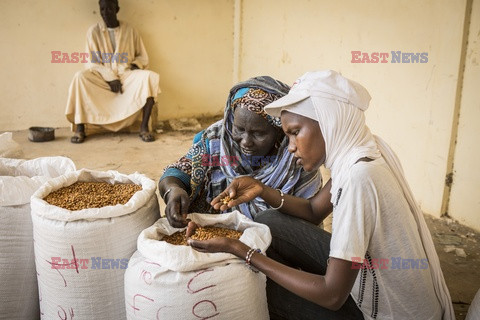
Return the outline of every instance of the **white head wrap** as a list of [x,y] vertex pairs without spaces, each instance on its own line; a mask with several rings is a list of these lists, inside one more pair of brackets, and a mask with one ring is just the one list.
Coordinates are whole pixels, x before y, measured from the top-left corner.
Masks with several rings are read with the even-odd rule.
[[360,159],[366,157],[373,159],[383,157],[401,186],[406,199],[414,216],[426,255],[429,261],[435,291],[444,311],[443,319],[455,319],[449,292],[444,279],[437,254],[429,231],[420,208],[416,202],[405,178],[399,159],[390,147],[379,137],[372,135],[365,121],[364,112],[368,107],[371,98],[367,90],[359,84],[342,76],[337,72],[330,70],[306,73],[296,81],[287,95],[266,106],[264,111],[273,116],[280,116],[282,111],[284,110],[310,118],[318,122],[325,142],[326,154],[325,167],[331,170],[332,184],[331,192],[332,196],[331,200],[333,204],[339,189],[349,177],[350,167]]

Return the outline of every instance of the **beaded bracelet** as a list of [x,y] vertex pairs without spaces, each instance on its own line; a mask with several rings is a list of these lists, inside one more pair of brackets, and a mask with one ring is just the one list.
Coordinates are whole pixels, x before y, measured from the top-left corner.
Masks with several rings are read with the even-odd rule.
[[276,210],[278,210],[282,208],[284,203],[284,194],[282,190],[280,189],[275,189],[279,191],[281,198],[281,202],[279,206],[275,208],[272,207],[271,209]]
[[256,249],[252,248],[250,249],[249,249],[246,255],[245,261],[247,265],[250,265],[251,261],[251,258],[255,252],[260,253],[261,251],[260,249]]
[[261,251],[260,249],[256,249],[252,248],[250,249],[249,249],[246,255],[245,262],[248,267],[253,271],[256,273],[258,273],[258,270],[252,266],[251,265],[251,259],[253,255],[255,252],[260,253],[261,253]]

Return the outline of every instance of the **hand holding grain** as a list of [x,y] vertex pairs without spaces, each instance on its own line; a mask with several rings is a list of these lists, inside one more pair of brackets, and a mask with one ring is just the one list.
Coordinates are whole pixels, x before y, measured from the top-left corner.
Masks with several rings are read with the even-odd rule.
[[204,227],[196,225],[193,221],[189,221],[188,225],[186,230],[176,232],[171,235],[164,236],[162,240],[168,243],[176,245],[188,245],[186,241],[193,240],[204,241],[213,239],[218,238],[222,238],[239,239],[243,232],[223,227],[207,226]]
[[232,182],[225,190],[212,200],[211,205],[217,210],[221,210],[223,211],[238,205],[242,203],[248,202],[261,195],[263,191],[264,187],[263,183],[251,177],[247,176],[242,176],[233,180]]

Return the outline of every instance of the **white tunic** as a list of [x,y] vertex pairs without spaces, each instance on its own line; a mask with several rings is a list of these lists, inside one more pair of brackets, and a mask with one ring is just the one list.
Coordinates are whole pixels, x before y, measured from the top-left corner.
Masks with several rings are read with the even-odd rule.
[[[156,99],[159,92],[159,74],[145,69],[148,67],[148,56],[142,41],[136,30],[124,22],[120,22],[120,26],[114,29],[116,48],[113,48],[107,27],[103,21],[94,25],[88,30],[86,49],[90,54],[90,59],[86,70],[76,73],[70,86],[66,110],[66,118],[73,124],[95,124],[112,131],[118,131],[131,125],[141,116],[142,110],[148,97]],[[106,81],[121,80],[123,93],[113,93]],[[132,64],[137,65],[140,69],[130,70]]]

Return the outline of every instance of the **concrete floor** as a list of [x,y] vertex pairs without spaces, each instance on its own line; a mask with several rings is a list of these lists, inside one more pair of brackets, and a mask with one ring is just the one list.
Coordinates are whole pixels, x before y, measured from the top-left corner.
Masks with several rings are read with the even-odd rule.
[[[13,132],[13,139],[21,145],[26,160],[44,156],[65,156],[71,158],[79,169],[84,168],[103,171],[108,170],[116,170],[122,173],[129,174],[137,171],[156,181],[161,177],[164,167],[184,155],[190,146],[194,132],[167,131],[156,135],[156,141],[149,143],[142,142],[137,134],[119,133],[111,133],[89,136],[83,144],[77,145],[70,143],[71,131],[66,128],[58,128],[55,132],[56,140],[40,143],[33,143],[28,140],[28,130]],[[439,255],[443,270],[454,304],[457,319],[464,319],[469,305],[480,286],[480,234],[449,219],[439,219],[426,215],[426,219],[434,239],[436,248]],[[466,257],[459,256],[454,251],[446,252],[453,247],[465,250]],[[211,123],[210,119],[202,119],[201,123],[203,127]],[[165,208],[164,203],[160,200],[162,215]],[[327,231],[329,227],[328,220],[326,225]]]

